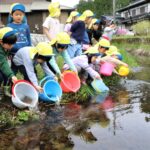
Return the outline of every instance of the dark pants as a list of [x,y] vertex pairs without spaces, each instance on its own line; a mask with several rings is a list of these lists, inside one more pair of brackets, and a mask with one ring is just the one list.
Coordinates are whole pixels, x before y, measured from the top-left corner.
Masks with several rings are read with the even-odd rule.
[[19,72],[24,76],[24,80],[26,80],[30,82],[31,82],[27,74],[25,67],[22,65],[20,66],[16,66]]
[[9,81],[8,77],[5,76],[1,70],[0,71],[0,87],[3,82],[4,87],[5,86],[7,85]]
[[[20,65],[22,66],[16,66],[19,72],[24,76],[24,80],[26,80],[30,82],[32,81],[30,80],[26,71],[26,67],[25,69],[24,65]],[[35,68],[34,67],[35,75],[37,73]]]

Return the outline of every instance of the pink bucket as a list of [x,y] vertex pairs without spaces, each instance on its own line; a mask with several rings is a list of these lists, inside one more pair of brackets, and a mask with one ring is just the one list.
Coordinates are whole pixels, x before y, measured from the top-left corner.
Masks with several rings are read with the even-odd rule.
[[100,67],[100,72],[99,70],[100,74],[107,76],[111,76],[114,68],[114,65],[108,62],[103,63]]

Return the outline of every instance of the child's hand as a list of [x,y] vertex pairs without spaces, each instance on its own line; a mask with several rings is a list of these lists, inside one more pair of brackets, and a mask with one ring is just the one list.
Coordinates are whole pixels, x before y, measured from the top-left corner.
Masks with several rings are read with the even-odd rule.
[[58,81],[58,77],[56,75],[54,78],[55,81]]
[[60,74],[60,78],[61,80],[65,77],[64,76],[63,74]]
[[39,86],[36,86],[37,91],[41,93],[43,92],[43,88]]
[[95,78],[99,80],[101,80],[103,79],[99,76],[101,75],[97,75]]
[[18,80],[16,76],[13,76],[12,79],[13,84],[14,83]]
[[124,66],[127,67],[128,67],[128,64],[124,63]]

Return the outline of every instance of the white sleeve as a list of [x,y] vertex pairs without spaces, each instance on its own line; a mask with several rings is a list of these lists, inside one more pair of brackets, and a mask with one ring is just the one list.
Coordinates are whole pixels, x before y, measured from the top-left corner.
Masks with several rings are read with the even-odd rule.
[[109,32],[113,30],[113,28],[107,27],[104,29],[104,32]]
[[47,17],[42,26],[48,28],[50,30],[52,22],[51,23],[51,18],[49,17]]

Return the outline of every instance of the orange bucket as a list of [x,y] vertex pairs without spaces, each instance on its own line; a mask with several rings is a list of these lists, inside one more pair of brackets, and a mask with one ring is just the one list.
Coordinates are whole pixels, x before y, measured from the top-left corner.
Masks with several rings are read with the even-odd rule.
[[62,87],[63,92],[77,92],[80,88],[81,84],[80,86],[80,80],[77,74],[71,71],[65,71],[63,74],[64,77],[63,78],[60,83],[61,89]]

